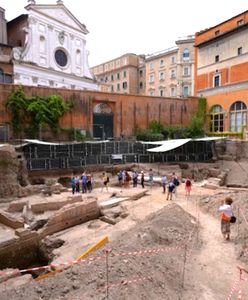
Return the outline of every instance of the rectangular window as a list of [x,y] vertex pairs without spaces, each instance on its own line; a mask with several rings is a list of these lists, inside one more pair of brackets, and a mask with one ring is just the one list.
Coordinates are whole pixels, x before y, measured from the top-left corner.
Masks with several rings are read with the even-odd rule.
[[105,76],[105,82],[108,82],[108,76]]
[[126,78],[127,74],[127,72],[125,71],[123,71],[123,77]]
[[216,55],[215,58],[215,62],[219,62],[219,55]]
[[127,82],[123,82],[122,87],[124,88],[122,89],[127,89]]
[[189,72],[189,67],[184,67],[183,70],[183,76],[189,76],[190,75]]
[[154,91],[150,91],[150,96],[154,96]]
[[117,87],[117,91],[120,91],[120,84],[118,82]]
[[159,80],[162,80],[160,81],[164,80],[164,72],[160,72],[159,75]]
[[152,73],[149,77],[149,81],[150,83],[154,83],[154,75]]
[[161,88],[160,92],[160,96],[163,97],[164,96],[164,92]]
[[220,75],[215,75],[214,78],[214,87],[219,87],[220,85]]
[[139,88],[142,89],[143,89],[143,84],[142,80],[139,84]]
[[189,95],[189,86],[184,86],[183,89],[183,97],[188,97]]
[[174,97],[176,96],[176,90],[173,86],[171,89],[171,96]]
[[242,55],[242,47],[239,47],[237,51],[238,56],[239,55]]
[[154,68],[154,63],[150,63],[150,70],[153,70]]
[[111,88],[111,92],[114,92],[114,86],[112,84]]
[[176,73],[175,69],[172,69],[171,72],[171,78],[175,78],[176,77]]
[[143,77],[143,70],[139,70],[139,76],[142,77]]
[[120,78],[120,73],[117,73],[117,80],[121,79]]
[[162,58],[160,61],[160,67],[163,67],[164,65],[164,60]]
[[111,81],[114,81],[114,75],[111,75]]
[[237,21],[237,26],[240,26],[244,24],[244,19],[241,19]]
[[172,64],[175,64],[176,61],[175,56],[172,56],[171,60]]

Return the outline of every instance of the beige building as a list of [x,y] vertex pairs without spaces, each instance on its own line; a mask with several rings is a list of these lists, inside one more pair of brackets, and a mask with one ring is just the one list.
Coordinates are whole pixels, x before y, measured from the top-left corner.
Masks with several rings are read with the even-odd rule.
[[[139,78],[145,78],[145,74],[143,72],[143,76],[140,76],[141,71],[144,66],[144,61],[145,57],[136,55],[136,54],[129,53],[122,56],[112,60],[96,66],[91,69],[97,80],[100,85],[100,90],[106,92],[120,93],[135,94],[139,94]],[[141,86],[141,90],[145,91],[145,83]]]
[[146,95],[166,97],[185,97],[194,95],[194,36],[188,36],[188,37],[179,39],[176,43],[177,46],[146,56],[146,67],[145,65],[146,73]]

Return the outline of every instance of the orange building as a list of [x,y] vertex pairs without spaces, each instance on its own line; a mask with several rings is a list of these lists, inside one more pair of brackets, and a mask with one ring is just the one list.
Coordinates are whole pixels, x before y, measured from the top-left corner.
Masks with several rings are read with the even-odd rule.
[[248,84],[248,10],[242,13],[213,27],[196,33],[195,36],[195,94],[199,96],[201,95],[207,98],[207,102],[209,121],[209,132],[222,132],[227,131],[236,132],[240,132],[244,129],[247,130]]

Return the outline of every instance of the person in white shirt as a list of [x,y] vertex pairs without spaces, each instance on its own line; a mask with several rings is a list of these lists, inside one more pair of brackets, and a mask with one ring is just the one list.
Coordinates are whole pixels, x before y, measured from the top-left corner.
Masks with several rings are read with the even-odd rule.
[[233,200],[231,197],[228,197],[223,200],[222,200],[220,208],[219,206],[219,210],[221,213],[220,217],[221,219],[221,231],[225,240],[230,240],[230,221],[231,217],[233,214],[232,206]]

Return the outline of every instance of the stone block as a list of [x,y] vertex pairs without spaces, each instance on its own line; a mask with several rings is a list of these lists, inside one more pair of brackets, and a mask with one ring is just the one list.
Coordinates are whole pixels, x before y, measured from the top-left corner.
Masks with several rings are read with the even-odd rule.
[[23,201],[22,200],[18,201],[14,201],[10,203],[8,208],[8,212],[22,212],[24,207],[27,203],[27,201]]
[[2,210],[0,210],[0,223],[1,223],[14,229],[24,227],[24,222],[23,218],[14,216],[11,214]]

